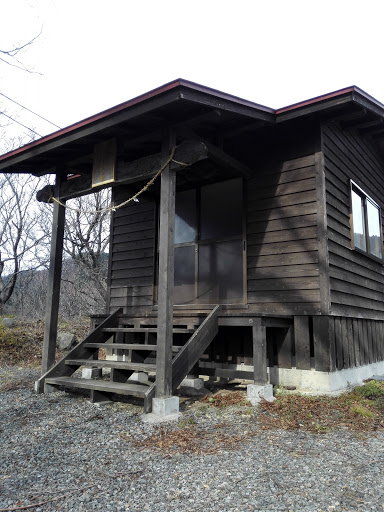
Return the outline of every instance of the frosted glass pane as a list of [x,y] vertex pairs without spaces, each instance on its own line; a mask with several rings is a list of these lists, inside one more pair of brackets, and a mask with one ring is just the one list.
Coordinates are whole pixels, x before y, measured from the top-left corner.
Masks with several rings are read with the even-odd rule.
[[185,247],[175,247],[174,259],[175,263],[174,272],[174,297],[173,302],[180,305],[185,304],[194,303],[195,289],[195,246],[189,246]]
[[175,244],[191,242],[195,241],[196,237],[196,190],[191,190],[176,194],[175,219]]
[[375,206],[367,199],[367,213],[368,221],[369,243],[369,252],[373,255],[379,258],[382,258],[381,237],[380,230],[379,209]]
[[207,304],[220,304],[238,303],[242,301],[243,297],[243,241],[231,241],[200,245],[199,250],[199,273],[198,294],[199,302]]
[[354,242],[354,246],[360,249],[366,251],[365,225],[364,220],[363,198],[357,194],[352,190],[352,208],[353,222]]

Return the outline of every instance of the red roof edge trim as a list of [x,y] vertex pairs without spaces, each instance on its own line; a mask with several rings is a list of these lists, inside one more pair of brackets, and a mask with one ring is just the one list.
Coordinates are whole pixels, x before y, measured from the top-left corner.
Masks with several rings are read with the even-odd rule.
[[300,102],[278,109],[275,111],[277,115],[288,111],[297,109],[315,103],[322,101],[353,92],[357,90],[356,86],[353,86],[342,89],[323,95],[322,95]]
[[73,124],[63,129],[59,130],[23,146],[17,149],[0,156],[0,161],[15,155],[29,149],[71,132],[77,129],[81,128],[106,117],[119,112],[127,108],[161,94],[167,91],[175,88],[181,84],[181,80],[177,79],[164,85],[111,108]]

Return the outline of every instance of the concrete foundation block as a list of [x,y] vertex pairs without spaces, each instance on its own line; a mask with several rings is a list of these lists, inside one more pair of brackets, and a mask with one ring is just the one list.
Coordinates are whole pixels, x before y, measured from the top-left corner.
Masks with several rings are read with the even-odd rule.
[[101,378],[102,376],[102,369],[100,368],[93,368],[87,367],[89,368],[83,368],[82,371],[82,378],[85,379],[92,379]]
[[152,412],[150,413],[141,415],[141,421],[149,423],[159,423],[171,421],[177,421],[182,415],[179,411],[179,398],[175,396],[164,398],[154,398],[152,401]]
[[148,385],[153,384],[149,381],[148,377],[148,374],[144,372],[134,372],[129,378],[128,380],[137,382]]
[[204,380],[200,378],[196,378],[188,377],[181,382],[180,387],[183,388],[191,388],[195,390],[199,390],[203,388],[204,386]]
[[174,414],[179,412],[179,398],[175,396],[164,398],[154,398],[152,402],[152,412],[161,416],[166,416],[170,414]]
[[247,397],[250,402],[254,406],[258,405],[261,401],[263,399],[269,402],[275,401],[275,397],[273,395],[273,385],[271,384],[263,385],[259,385],[251,384],[247,386]]

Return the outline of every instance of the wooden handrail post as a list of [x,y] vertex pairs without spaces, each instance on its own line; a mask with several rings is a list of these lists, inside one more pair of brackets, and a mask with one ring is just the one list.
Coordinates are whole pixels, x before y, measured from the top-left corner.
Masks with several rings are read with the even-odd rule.
[[[65,208],[55,202],[53,208],[52,235],[51,243],[50,264],[48,278],[48,283],[46,309],[43,347],[42,364],[42,376],[54,365],[56,346],[59,306],[62,265],[63,243],[65,219]],[[55,196],[59,192],[61,179],[59,175],[56,176]]]
[[[176,175],[169,164],[161,174],[160,205],[159,255],[158,301],[158,321],[156,371],[156,398],[170,397],[172,393],[172,355],[173,323],[173,297],[174,275],[174,242],[175,208]],[[164,160],[168,159],[170,149],[175,143],[174,133],[169,133],[163,143],[163,156]]]

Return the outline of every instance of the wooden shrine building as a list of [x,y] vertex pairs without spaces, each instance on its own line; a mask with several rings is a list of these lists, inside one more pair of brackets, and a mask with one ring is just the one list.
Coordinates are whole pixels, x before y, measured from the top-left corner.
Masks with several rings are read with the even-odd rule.
[[[384,105],[354,86],[278,110],[272,109],[180,79],[34,142],[0,157],[0,173],[56,174],[56,184],[39,192],[39,200],[54,202],[51,262],[48,294],[42,376],[37,386],[38,392],[53,386],[89,388],[95,401],[114,393],[144,397],[145,411],[151,411],[153,397],[170,397],[187,374],[249,379],[260,386],[268,383],[293,385],[302,390],[325,392],[337,390],[384,371],[384,286],[382,210],[384,206]],[[54,367],[66,200],[107,187],[112,187],[112,201],[116,208],[111,222],[107,312],[93,319],[94,331]],[[70,377],[80,366],[111,367],[110,381],[87,380]],[[156,375],[152,385],[135,383],[129,378],[137,370]],[[103,361],[97,359],[98,349],[113,342],[116,358]],[[161,170],[154,182],[135,200],[119,206],[139,192]]]

